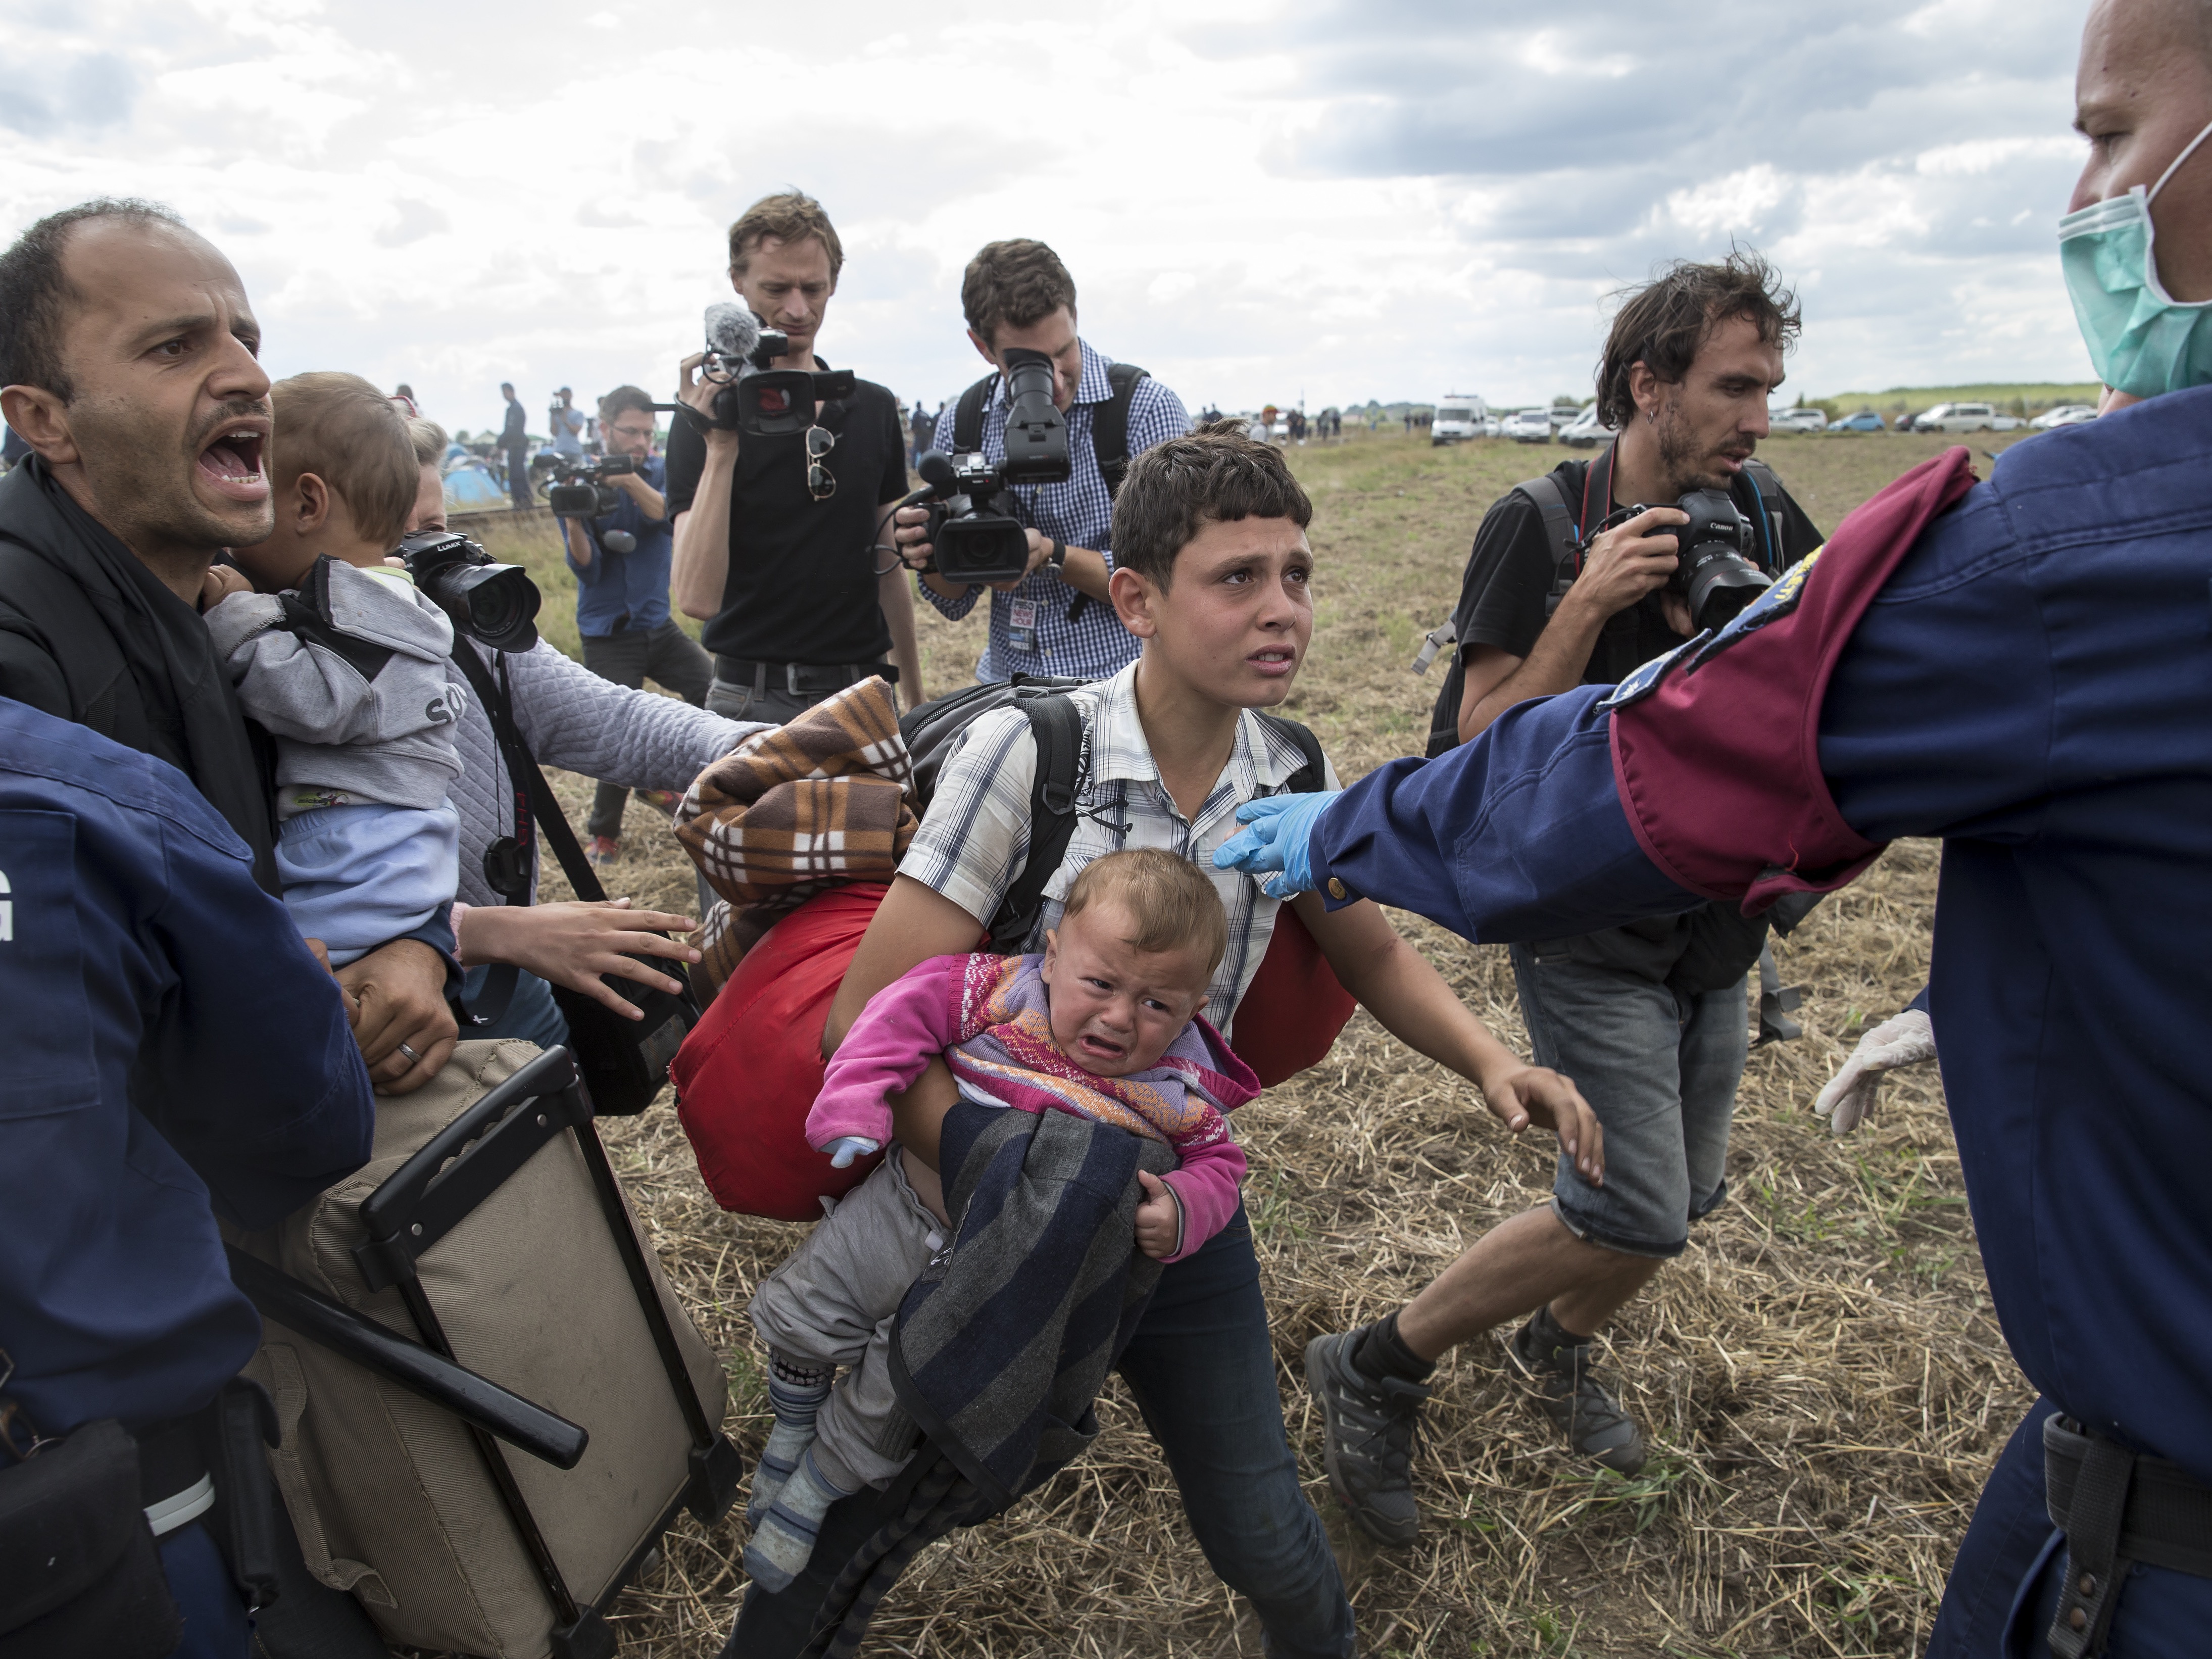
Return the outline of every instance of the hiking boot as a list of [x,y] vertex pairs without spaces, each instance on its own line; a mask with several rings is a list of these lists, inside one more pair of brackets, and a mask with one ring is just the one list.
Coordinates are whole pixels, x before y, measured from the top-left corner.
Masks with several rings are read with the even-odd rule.
[[636,792],[638,799],[670,817],[673,817],[683,799],[683,792],[664,789],[660,790],[640,790]]
[[1534,1403],[1566,1438],[1572,1450],[1627,1477],[1638,1474],[1647,1456],[1638,1426],[1614,1396],[1599,1384],[1590,1370],[1592,1343],[1552,1343],[1547,1349],[1537,1334],[1534,1317],[1506,1345],[1510,1359],[1529,1383]]
[[612,836],[597,836],[591,838],[586,848],[587,860],[594,866],[611,866],[617,862],[620,854],[619,841]]
[[1396,1377],[1370,1378],[1353,1366],[1350,1358],[1365,1328],[1316,1337],[1305,1350],[1304,1370],[1309,1388],[1323,1409],[1325,1430],[1324,1465],[1333,1492],[1355,1523],[1382,1543],[1396,1546],[1412,1545],[1419,1534],[1419,1516],[1410,1482],[1410,1461],[1421,1404],[1431,1394],[1428,1387]]

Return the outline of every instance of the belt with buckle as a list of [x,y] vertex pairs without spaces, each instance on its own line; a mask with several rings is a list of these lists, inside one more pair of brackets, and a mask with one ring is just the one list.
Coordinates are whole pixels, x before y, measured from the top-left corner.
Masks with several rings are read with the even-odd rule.
[[758,662],[717,654],[714,659],[715,677],[733,686],[749,686],[757,695],[775,689],[794,696],[821,695],[836,691],[878,675],[895,684],[900,677],[896,666],[884,663],[843,665]]

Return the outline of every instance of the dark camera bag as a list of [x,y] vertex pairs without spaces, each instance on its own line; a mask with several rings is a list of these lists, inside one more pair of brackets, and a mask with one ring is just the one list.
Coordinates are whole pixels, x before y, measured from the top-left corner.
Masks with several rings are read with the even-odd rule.
[[[555,983],[551,992],[569,1028],[571,1053],[598,1116],[634,1115],[643,1112],[668,1081],[669,1066],[700,1012],[688,988],[675,995],[628,979],[602,975],[602,981],[641,1012],[635,1021],[617,1014],[592,996]],[[496,676],[465,641],[453,653],[490,719],[514,794],[515,836],[487,851],[487,878],[509,903],[529,904],[534,898],[534,827],[540,830],[580,900],[603,902],[607,896],[515,722],[503,675]],[[509,963],[495,966],[470,1017],[486,1024],[503,1014],[520,971]]]
[[137,1443],[114,1419],[100,1419],[83,1425],[21,1462],[0,1466],[0,1659],[161,1659],[182,1640],[182,1626],[143,1505]]

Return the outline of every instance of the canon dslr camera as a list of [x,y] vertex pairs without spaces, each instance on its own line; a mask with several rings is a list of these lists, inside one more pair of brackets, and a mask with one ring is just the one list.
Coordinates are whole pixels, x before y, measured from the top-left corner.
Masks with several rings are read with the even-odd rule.
[[404,536],[395,550],[419,589],[447,611],[457,630],[499,652],[525,652],[533,647],[538,637],[533,622],[541,603],[539,591],[523,567],[496,563],[478,543],[458,532],[429,529]]
[[1066,481],[1072,472],[1064,416],[1053,401],[1054,369],[1049,356],[1034,350],[1009,347],[1004,354],[1010,404],[1005,436],[1006,459],[994,465],[979,453],[950,457],[933,450],[921,455],[916,467],[927,487],[907,501],[929,503],[928,539],[933,548],[933,569],[951,581],[988,583],[1020,580],[1029,568],[1028,530],[1012,514],[1007,487]]
[[[1678,538],[1678,564],[1666,587],[1686,600],[1694,630],[1723,629],[1771,586],[1773,580],[1747,556],[1753,547],[1754,529],[1726,490],[1701,489],[1683,495],[1674,505],[1690,518],[1687,525],[1662,526],[1649,533]],[[1648,510],[1639,506],[1630,510],[1632,514]]]
[[851,370],[771,370],[768,365],[789,352],[788,336],[769,327],[747,307],[724,301],[708,307],[705,318],[707,337],[703,378],[720,384],[713,403],[713,424],[761,437],[802,433],[815,423],[816,404],[852,395],[855,378]]

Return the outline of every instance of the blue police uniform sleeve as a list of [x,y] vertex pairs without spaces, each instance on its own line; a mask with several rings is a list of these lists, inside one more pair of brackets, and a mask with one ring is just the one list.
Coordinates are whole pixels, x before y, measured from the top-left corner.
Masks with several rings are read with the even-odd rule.
[[1611,687],[1587,687],[1515,706],[1475,738],[1436,760],[1409,758],[1389,763],[1344,792],[1315,826],[1310,848],[1316,884],[1332,907],[1365,898],[1416,912],[1473,940],[1569,936],[1646,916],[1678,913],[1704,902],[1660,873],[1638,846],[1616,792],[1605,714],[1597,706]]
[[367,1161],[374,1136],[374,1096],[335,981],[308,951],[283,905],[256,886],[244,845],[204,810],[204,824],[192,823],[195,795],[162,824],[167,898],[151,921],[173,976],[169,1016],[160,1022],[145,1062],[158,1066],[166,1085],[152,1120],[207,1185],[219,1212],[248,1228],[270,1225]]

